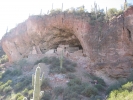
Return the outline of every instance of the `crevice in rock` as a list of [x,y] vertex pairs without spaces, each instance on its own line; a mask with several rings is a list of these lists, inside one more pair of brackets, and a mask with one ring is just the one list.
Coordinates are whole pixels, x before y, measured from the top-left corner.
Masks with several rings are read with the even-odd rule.
[[132,41],[131,31],[128,29],[127,28],[128,37],[129,41]]

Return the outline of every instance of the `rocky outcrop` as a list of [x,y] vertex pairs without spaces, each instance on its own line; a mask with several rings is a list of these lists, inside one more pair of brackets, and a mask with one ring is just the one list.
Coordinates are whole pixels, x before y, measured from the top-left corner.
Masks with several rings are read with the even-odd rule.
[[83,49],[84,55],[85,53],[88,58],[88,66],[94,73],[99,70],[104,71],[102,72],[112,77],[126,77],[131,73],[131,69],[133,68],[133,17],[133,7],[131,7],[127,10],[121,15],[114,18],[109,22],[96,22],[94,26],[89,24],[90,19],[89,14],[76,15],[72,13],[73,14],[64,13],[56,14],[58,15],[31,16],[24,22],[20,24],[15,28],[13,29],[2,38],[2,46],[4,50],[8,56],[10,61],[16,61],[22,58],[27,57],[31,54],[42,54],[51,49],[56,49],[60,44],[64,45],[77,46]]

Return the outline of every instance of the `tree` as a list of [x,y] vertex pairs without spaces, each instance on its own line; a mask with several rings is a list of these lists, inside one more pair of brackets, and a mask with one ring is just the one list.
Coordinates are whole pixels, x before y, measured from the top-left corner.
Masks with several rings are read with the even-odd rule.
[[107,13],[109,18],[110,18],[117,14],[118,12],[119,11],[115,8],[111,8],[109,9],[108,9]]

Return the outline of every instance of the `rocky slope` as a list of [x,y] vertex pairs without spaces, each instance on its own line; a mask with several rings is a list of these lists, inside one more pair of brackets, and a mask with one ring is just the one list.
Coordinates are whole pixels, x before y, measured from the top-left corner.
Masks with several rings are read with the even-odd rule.
[[6,53],[8,56],[10,61],[12,62],[17,61],[23,58],[27,57],[32,54],[42,54],[49,50],[50,49],[55,49],[59,46],[57,45],[63,44],[73,46],[78,46],[83,48],[84,54],[86,54],[88,58],[88,67],[90,71],[98,75],[100,75],[104,76],[104,73],[106,76],[118,78],[121,77],[127,77],[131,72],[132,67],[133,69],[133,44],[132,46],[133,38],[133,7],[131,7],[125,11],[122,15],[115,17],[110,21],[105,23],[103,22],[97,22],[93,25],[89,24],[90,18],[90,14],[83,14],[79,16],[78,14],[78,16],[72,13],[71,14],[65,13],[61,13],[56,15],[30,16],[25,22],[21,23],[15,28],[13,29],[2,38],[2,45],[3,49]]

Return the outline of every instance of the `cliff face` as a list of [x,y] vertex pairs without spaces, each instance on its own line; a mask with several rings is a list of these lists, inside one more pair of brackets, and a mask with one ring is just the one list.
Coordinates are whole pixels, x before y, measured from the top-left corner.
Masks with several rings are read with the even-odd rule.
[[101,71],[112,77],[125,77],[129,75],[131,70],[133,66],[133,11],[133,7],[130,7],[124,14],[114,18],[112,21],[105,23],[96,22],[94,26],[89,24],[90,19],[88,14],[86,14],[79,16],[73,14],[69,14],[63,13],[56,15],[52,16],[48,15],[40,16],[33,16],[29,17],[26,21],[20,24],[15,28],[13,29],[2,38],[2,46],[4,50],[8,56],[11,62],[16,61],[22,59],[20,58],[28,57],[28,55],[33,54],[34,49],[38,55],[45,52],[50,49],[55,48],[57,48],[59,44],[63,44],[67,45],[68,44],[71,46],[78,46],[82,47],[84,52],[87,56],[89,61],[89,68],[96,73],[100,70]]

